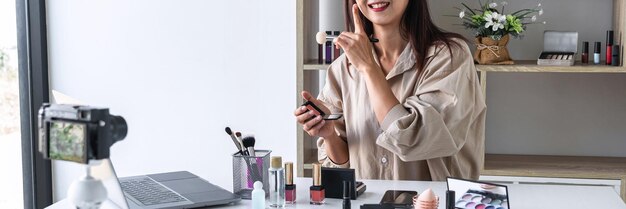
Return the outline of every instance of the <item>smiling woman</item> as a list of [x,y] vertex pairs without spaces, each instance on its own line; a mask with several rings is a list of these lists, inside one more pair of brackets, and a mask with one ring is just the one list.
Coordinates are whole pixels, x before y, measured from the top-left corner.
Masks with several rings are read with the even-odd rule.
[[[480,171],[484,149],[484,126],[486,109],[471,54],[464,38],[457,34],[443,31],[432,22],[426,1],[396,0],[345,0],[347,30],[337,37],[335,45],[346,52],[329,66],[324,87],[316,99],[307,91],[302,91],[302,98],[313,103],[325,112],[342,113],[345,118],[335,121],[327,121],[301,107],[294,112],[298,122],[309,135],[317,137],[318,159],[326,167],[353,167],[357,178],[369,179],[418,180],[442,181],[448,176],[477,179]],[[371,38],[379,39],[374,43],[370,42]]]

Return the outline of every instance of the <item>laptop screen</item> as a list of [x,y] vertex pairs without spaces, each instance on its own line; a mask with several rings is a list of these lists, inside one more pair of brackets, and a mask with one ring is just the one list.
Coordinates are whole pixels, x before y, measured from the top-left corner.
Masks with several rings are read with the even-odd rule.
[[129,209],[126,199],[123,193],[117,177],[110,160],[108,159],[103,159],[100,164],[96,166],[92,166],[91,174],[94,178],[102,180],[105,187],[107,189],[108,199],[103,206],[108,204],[112,204],[116,207],[122,209]]

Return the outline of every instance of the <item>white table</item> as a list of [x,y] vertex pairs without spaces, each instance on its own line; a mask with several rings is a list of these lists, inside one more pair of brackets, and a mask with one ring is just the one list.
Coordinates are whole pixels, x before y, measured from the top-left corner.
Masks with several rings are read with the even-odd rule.
[[[515,184],[513,185],[508,185],[510,208],[516,209],[545,208],[590,209],[588,208],[611,209],[626,209],[626,205],[612,188],[607,186],[574,186],[552,185],[523,185]],[[364,194],[351,202],[352,209],[359,209],[360,205],[378,203],[386,190],[394,189],[397,190],[412,190],[420,192],[420,193],[430,187],[441,198],[440,201],[439,209],[445,209],[445,198],[446,182],[405,181],[363,180],[367,187],[367,189]],[[326,204],[319,206],[309,204],[309,188],[312,184],[312,179],[308,178],[296,178],[295,181],[297,188],[297,203],[293,205],[288,205],[286,209],[294,208],[309,209],[340,209],[342,206],[342,200],[338,199],[326,199]],[[238,204],[207,207],[213,209],[251,209],[251,200],[242,200]],[[65,200],[49,208],[69,208],[69,202]]]
[[[611,187],[591,186],[536,185],[508,185],[510,208],[514,209],[549,208],[587,209],[591,208],[614,209],[626,209],[626,205]],[[402,181],[370,180],[363,180],[367,187],[366,192],[356,200],[352,200],[351,204],[353,209],[359,209],[360,205],[367,204],[378,203],[386,190],[394,189],[397,190],[414,190],[420,193],[428,188],[432,188],[435,193],[441,198],[440,201],[439,209],[445,209],[445,191],[447,187],[445,182]],[[338,199],[326,199],[326,204],[319,206],[309,204],[309,188],[312,184],[312,179],[308,178],[296,178],[297,194],[296,204],[287,206],[286,208],[319,209],[340,209],[342,206],[342,200]],[[209,208],[230,209],[251,209],[251,200],[243,200],[234,205],[218,206]]]

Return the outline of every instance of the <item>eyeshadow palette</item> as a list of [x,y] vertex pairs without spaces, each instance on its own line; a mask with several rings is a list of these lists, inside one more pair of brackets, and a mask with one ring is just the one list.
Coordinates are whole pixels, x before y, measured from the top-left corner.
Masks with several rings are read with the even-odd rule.
[[573,66],[575,62],[576,58],[577,47],[578,39],[578,32],[558,31],[544,31],[544,46],[543,51],[540,55],[537,61],[537,65],[560,66]]
[[455,204],[455,208],[472,209],[508,209],[508,201],[506,196],[492,193],[487,191],[468,190],[468,191],[459,197]]
[[454,199],[454,207],[462,209],[509,209],[510,207],[508,196],[508,190],[507,186],[485,182],[461,179],[459,179],[448,177],[447,180],[448,190],[456,191],[456,195]]
[[575,61],[575,53],[571,52],[543,52],[539,57],[538,61],[538,65],[559,66],[570,66],[574,65]]

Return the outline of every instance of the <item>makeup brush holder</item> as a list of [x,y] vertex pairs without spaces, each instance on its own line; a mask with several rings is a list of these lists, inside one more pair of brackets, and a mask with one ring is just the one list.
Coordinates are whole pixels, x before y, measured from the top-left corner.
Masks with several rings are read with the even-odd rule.
[[255,150],[255,156],[242,155],[239,153],[232,154],[233,164],[233,193],[240,195],[242,199],[251,199],[251,193],[253,189],[254,182],[258,181],[262,182],[266,197],[269,195],[269,175],[268,171],[270,163],[270,150]]

